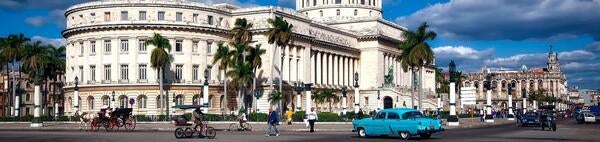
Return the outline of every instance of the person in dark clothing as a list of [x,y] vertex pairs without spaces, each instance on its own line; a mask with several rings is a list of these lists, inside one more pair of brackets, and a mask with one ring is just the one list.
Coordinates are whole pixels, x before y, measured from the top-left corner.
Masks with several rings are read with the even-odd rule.
[[278,119],[277,112],[271,109],[269,109],[269,115],[268,124],[269,126],[267,130],[267,134],[264,136],[271,136],[272,131],[273,131],[276,133],[273,135],[278,136],[279,136],[279,132],[276,126],[278,123]]
[[357,119],[363,119],[364,117],[364,115],[362,109],[359,109],[357,116]]

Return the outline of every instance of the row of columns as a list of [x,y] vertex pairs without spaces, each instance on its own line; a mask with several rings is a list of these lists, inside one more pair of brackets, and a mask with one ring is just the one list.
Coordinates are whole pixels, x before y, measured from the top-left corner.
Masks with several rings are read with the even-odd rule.
[[303,48],[295,46],[289,47],[291,46],[287,46],[283,48],[282,58],[283,66],[282,79],[288,81],[294,81],[299,82],[304,81],[300,73],[305,70],[303,62],[302,53],[304,53],[305,48]]
[[311,71],[314,76],[310,79],[316,84],[321,85],[346,86],[351,86],[354,79],[353,73],[357,71],[358,59],[351,57],[342,55],[319,51],[313,50],[311,57],[311,64],[313,67]]
[[[534,91],[540,90],[538,81],[516,81],[514,92],[518,95],[522,94],[522,90],[517,88],[522,88],[526,90],[526,93],[531,93],[530,90],[532,87],[530,84],[533,83],[533,92]],[[549,83],[544,83],[543,82],[542,87],[547,89],[546,90],[550,95],[554,94],[556,96],[560,95],[560,86],[558,82],[560,82],[557,80],[547,80],[549,81],[543,81]],[[478,95],[484,95],[481,93],[484,93],[483,88],[483,81],[478,81],[465,87],[472,87],[477,86],[477,88],[476,88],[480,94]],[[496,87],[495,91],[500,95],[503,90],[504,89],[509,87],[506,86],[503,88],[501,83],[496,83]],[[507,81],[507,85],[511,83],[510,80],[508,83]],[[479,84],[477,85],[474,84]]]

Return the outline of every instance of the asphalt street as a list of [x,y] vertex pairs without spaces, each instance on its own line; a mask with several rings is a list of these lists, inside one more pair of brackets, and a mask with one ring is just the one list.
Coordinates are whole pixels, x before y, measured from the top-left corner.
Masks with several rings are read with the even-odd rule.
[[[371,141],[375,142],[384,141],[398,141],[398,137],[381,137],[359,138],[352,132],[318,132],[314,133],[300,132],[282,132],[280,136],[274,137],[266,137],[263,131],[241,132],[217,132],[217,139],[211,139],[196,138],[186,139],[175,139],[173,132],[106,132],[102,131],[96,132],[74,132],[66,131],[62,132],[32,131],[0,131],[0,141],[37,142],[111,142],[115,141],[120,142],[166,142],[175,141],[180,142],[195,141],[242,142],[279,142],[283,141],[290,142],[313,142],[324,141],[328,142],[357,141]],[[410,141],[423,141],[476,142],[515,142],[534,141],[538,142],[559,141],[588,142],[592,142],[600,140],[600,124],[577,124],[572,120],[559,121],[558,131],[543,131],[538,127],[519,128],[512,124],[500,125],[480,128],[460,129],[451,129],[438,134],[433,135],[431,139],[421,139],[417,137],[411,139]]]

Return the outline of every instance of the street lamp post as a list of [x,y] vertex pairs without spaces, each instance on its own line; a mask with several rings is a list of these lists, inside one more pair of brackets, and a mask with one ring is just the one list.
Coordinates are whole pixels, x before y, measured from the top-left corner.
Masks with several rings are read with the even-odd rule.
[[509,108],[508,113],[508,120],[514,120],[514,116],[512,100],[512,93],[513,88],[515,85],[514,83],[510,83],[508,86],[508,110]]
[[358,113],[360,109],[360,99],[359,90],[360,92],[359,88],[358,79],[359,76],[357,72],[355,72],[354,75],[354,82],[355,80],[354,87],[354,110],[355,114],[359,114]]
[[377,111],[380,111],[382,107],[381,106],[382,102],[381,101],[380,92],[383,87],[383,83],[381,87],[378,87],[377,92]]
[[75,86],[74,88],[73,99],[72,99],[73,101],[73,105],[74,109],[73,113],[80,115],[78,114],[79,108],[79,89],[78,85],[79,81],[78,82],[78,77],[76,76],[74,82]]
[[203,87],[203,107],[202,105],[204,113],[208,113],[208,93],[209,81],[208,83],[209,71],[207,67],[204,71],[204,77],[205,79]]
[[[15,98],[14,103],[14,108],[15,112],[14,112],[15,114],[14,115],[18,117],[20,116],[20,101],[21,103],[20,98],[21,100],[20,96],[20,92],[16,92],[18,93],[14,94]],[[18,86],[15,88],[20,88],[20,84],[15,85]]]
[[342,113],[344,115],[346,115],[347,109],[347,87],[343,86],[345,87],[342,87],[341,94],[342,92],[342,110],[343,108]]
[[111,104],[110,108],[114,109],[115,105],[114,103],[115,101],[115,91],[112,91],[112,97]]
[[312,93],[311,95],[312,87],[312,83],[303,84],[305,85],[304,91],[306,91],[306,105],[305,110],[307,111],[305,111],[308,116],[308,112],[309,114],[312,108],[312,103],[311,105],[312,101],[311,99],[312,95],[311,97]]
[[458,126],[459,124],[458,118],[456,114],[456,84],[455,86],[456,78],[455,74],[456,72],[456,66],[454,62],[455,61],[451,61],[449,65],[450,80],[449,89],[450,87],[449,94],[450,92],[449,101],[449,117],[447,118],[448,124],[448,125],[453,126]]
[[493,123],[494,121],[491,111],[492,111],[491,105],[492,106],[491,96],[492,84],[492,78],[494,75],[488,72],[488,74],[486,78],[486,86],[485,84],[486,92],[486,97],[487,101],[486,108],[487,112],[486,110],[485,122],[489,123]]
[[525,114],[527,111],[527,94],[525,89],[522,89],[522,100],[523,98],[522,107],[522,114]]
[[303,83],[301,82],[297,83],[296,84],[296,94],[297,92],[296,99],[296,111],[302,110],[301,109],[301,94],[303,90],[303,86],[302,88]]

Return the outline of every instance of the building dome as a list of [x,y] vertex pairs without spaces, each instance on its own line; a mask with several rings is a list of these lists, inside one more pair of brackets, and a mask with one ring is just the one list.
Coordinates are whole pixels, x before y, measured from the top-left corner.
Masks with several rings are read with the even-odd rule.
[[334,17],[339,18],[360,18],[369,17],[380,18],[382,14],[382,0],[296,0],[296,7],[298,11],[306,15],[311,18],[318,20],[321,19],[325,19]]

